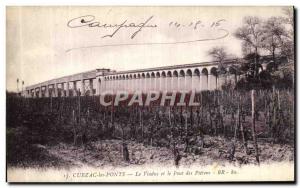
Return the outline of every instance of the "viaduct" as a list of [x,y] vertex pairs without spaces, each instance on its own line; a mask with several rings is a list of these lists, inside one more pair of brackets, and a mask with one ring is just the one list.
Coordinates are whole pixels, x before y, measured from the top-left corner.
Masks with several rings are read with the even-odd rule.
[[[148,91],[181,91],[183,90],[200,92],[198,91],[221,89],[221,87],[225,82],[235,84],[240,78],[236,71],[236,67],[239,66],[240,59],[231,59],[223,62],[226,68],[223,72],[227,72],[225,74],[219,71],[218,67],[219,63],[214,61],[212,62],[207,62],[169,66],[135,70],[123,71],[116,71],[108,69],[98,69],[62,77],[50,80],[26,87],[22,94],[24,96],[30,98],[53,97],[83,96],[90,95],[99,95],[104,91],[110,91],[115,92],[118,90],[133,92],[137,90],[141,91],[145,93]],[[268,65],[268,62],[263,64],[263,65]],[[263,66],[263,70],[267,66]]]

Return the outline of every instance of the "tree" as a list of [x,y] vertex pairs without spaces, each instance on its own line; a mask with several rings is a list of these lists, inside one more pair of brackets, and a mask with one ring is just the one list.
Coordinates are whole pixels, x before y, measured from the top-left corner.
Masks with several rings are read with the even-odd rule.
[[275,55],[278,54],[281,48],[282,44],[283,37],[287,36],[286,30],[285,29],[283,25],[283,19],[276,17],[272,17],[270,18],[264,22],[263,28],[262,44],[262,48],[266,50],[272,55],[273,63],[273,68],[275,68],[275,70],[277,66],[276,59]]
[[261,48],[262,44],[263,36],[262,22],[258,17],[254,17],[248,16],[250,17],[245,17],[243,21],[243,26],[237,29],[237,30],[234,34],[237,38],[243,41],[242,45],[244,45],[244,47],[250,48],[251,52],[253,49],[253,51],[255,55],[255,64],[254,62],[255,69],[254,76],[256,77],[258,74],[258,67],[257,69],[258,64],[259,50]]
[[285,25],[287,29],[287,34],[282,41],[282,45],[281,50],[283,55],[285,55],[288,59],[289,63],[291,61],[293,64],[294,60],[294,15],[293,8],[287,7],[289,8],[283,8],[283,12],[285,15],[286,16],[282,17],[283,22]]
[[213,59],[213,60],[218,62],[219,64],[218,68],[218,72],[225,73],[226,73],[226,69],[223,63],[224,63],[225,59],[228,58],[228,55],[224,47],[220,46],[216,46],[218,47],[213,47],[212,49],[208,51],[208,55],[210,55]]
[[293,38],[294,34],[294,15],[293,8],[289,7],[285,7],[287,8],[283,8],[283,13],[285,14],[285,18],[284,16],[283,18],[286,24],[290,25],[289,35],[291,39]]
[[219,47],[214,47],[210,50],[208,51],[208,55],[211,55],[213,57],[214,61],[218,61],[219,63],[223,63],[223,62],[227,56],[227,54],[224,47],[218,46]]

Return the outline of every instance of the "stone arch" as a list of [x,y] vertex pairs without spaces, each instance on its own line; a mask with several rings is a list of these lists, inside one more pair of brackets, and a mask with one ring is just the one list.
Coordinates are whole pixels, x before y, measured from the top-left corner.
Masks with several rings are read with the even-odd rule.
[[193,73],[195,76],[200,76],[200,70],[197,68],[196,68]]
[[210,74],[215,75],[213,76],[217,76],[217,69],[218,71],[217,67],[212,67],[210,70]]
[[151,75],[148,71],[146,74],[146,77],[144,85],[145,89],[144,88],[145,92],[152,90],[151,89]]
[[237,82],[237,77],[238,71],[237,67],[233,66],[230,66],[228,69],[228,79],[227,79],[229,83],[231,83],[235,85]]
[[174,91],[178,91],[178,85],[179,85],[178,81],[179,75],[177,70],[174,70],[172,74],[172,86],[171,90]]
[[174,70],[173,73],[173,77],[178,77],[178,75],[179,75],[177,70]]
[[201,90],[208,90],[208,70],[207,68],[203,68],[201,71],[200,82],[200,86]]
[[208,69],[207,68],[203,68],[201,72],[203,75],[208,75]]
[[185,76],[185,71],[184,70],[180,70],[179,75],[183,77]]
[[161,73],[160,72],[156,72],[154,82],[154,89],[157,91],[159,91],[161,86],[161,82],[162,78],[161,77]]
[[[96,94],[100,94],[100,93],[102,90],[101,78],[99,77],[97,80],[97,87]],[[69,88],[67,88],[68,94],[67,92],[67,96],[71,94],[69,93],[69,91],[70,93]],[[67,87],[69,87],[69,84],[67,84]]]
[[191,69],[188,69],[186,72],[186,76],[188,76],[192,77],[192,73]]
[[137,73],[136,79],[137,77],[136,84],[136,89],[140,91],[142,90],[143,85],[142,81],[143,81],[141,78],[141,73]]
[[228,67],[228,70],[227,70],[229,74],[237,74],[237,69],[235,68],[237,67],[232,66]]
[[170,71],[167,72],[167,77],[172,77],[172,72]]
[[129,76],[129,80],[127,82],[127,87],[129,91],[129,92],[133,92],[132,91],[134,87],[134,82],[133,77],[134,75],[130,73]]
[[168,88],[165,87],[167,87],[166,80],[166,72],[164,71],[161,72],[161,77],[159,79],[159,90],[164,91]]
[[127,74],[123,76],[125,77],[124,80],[124,86],[125,90],[128,90],[129,88],[129,75]]
[[137,90],[138,88],[138,81],[140,80],[137,79],[137,75],[135,72],[132,77],[133,80],[131,80],[131,89],[133,90]]
[[155,90],[156,82],[155,74],[156,73],[152,72],[150,74],[150,80],[149,87],[150,85],[150,90]]
[[164,88],[161,89],[164,90],[168,92],[171,92],[172,90],[172,83],[173,85],[172,78],[172,73],[171,71],[167,71],[164,79]]
[[185,81],[186,77],[185,78],[186,74],[184,70],[182,68],[179,72],[178,83],[178,90],[180,91],[182,91],[186,90],[186,79]]
[[194,88],[193,81],[194,81],[192,77],[193,75],[192,71],[191,69],[187,69],[185,75],[186,75],[184,79],[184,82],[185,90],[190,91],[194,90]]
[[193,90],[197,91],[195,92],[200,92],[201,90],[200,83],[201,85],[200,80],[200,71],[197,67],[196,69],[194,69],[192,78]]
[[145,79],[146,77],[146,75],[143,71],[141,74],[141,78],[140,82],[141,84],[141,88],[142,92],[146,92],[146,91],[147,87],[146,89],[147,80]]
[[209,90],[213,90],[217,89],[218,84],[217,81],[218,74],[217,70],[218,71],[217,67],[213,67],[210,69],[210,73],[208,77],[209,77],[208,82],[208,88]]

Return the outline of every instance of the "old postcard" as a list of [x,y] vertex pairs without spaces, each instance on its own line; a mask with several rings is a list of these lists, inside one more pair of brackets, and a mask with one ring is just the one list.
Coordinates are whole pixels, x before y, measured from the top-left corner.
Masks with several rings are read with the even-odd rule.
[[295,125],[294,7],[258,6],[241,7],[153,6],[52,6],[18,7],[8,6],[6,10],[6,81],[6,156],[8,182],[266,182],[295,182]]

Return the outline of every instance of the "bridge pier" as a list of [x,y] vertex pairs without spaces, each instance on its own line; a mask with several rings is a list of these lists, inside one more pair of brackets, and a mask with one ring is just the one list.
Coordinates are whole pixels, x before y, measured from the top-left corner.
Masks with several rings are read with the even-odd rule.
[[83,78],[81,81],[81,87],[80,92],[81,96],[85,96],[85,82]]
[[218,74],[217,81],[217,89],[222,89],[222,84],[223,86],[226,82],[227,84],[226,79],[227,75],[225,74],[220,74],[219,76]]
[[208,77],[208,90],[213,90],[217,89],[217,76],[213,74],[209,74]]
[[39,98],[43,97],[42,96],[42,86],[41,86],[38,88],[39,92]]

